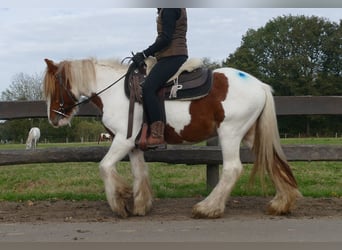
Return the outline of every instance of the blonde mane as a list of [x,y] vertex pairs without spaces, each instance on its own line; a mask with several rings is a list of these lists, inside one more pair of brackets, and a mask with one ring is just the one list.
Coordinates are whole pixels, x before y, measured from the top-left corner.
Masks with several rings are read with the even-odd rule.
[[94,63],[98,65],[112,68],[125,72],[127,71],[129,65],[121,63],[118,59],[105,59],[99,60],[93,59]]
[[43,94],[45,99],[46,99],[52,95],[54,95],[55,91],[55,75],[48,71],[48,69],[47,69],[44,77],[43,84]]
[[77,98],[83,93],[87,93],[90,85],[95,84],[96,76],[94,62],[92,59],[86,59],[84,60],[64,61],[60,63],[57,73],[61,73],[64,69],[65,79],[65,83],[69,82],[71,86],[71,90]]
[[94,60],[90,59],[84,59],[86,60],[63,61],[56,65],[58,67],[57,72],[53,73],[47,70],[44,78],[44,92],[45,98],[55,93],[56,87],[55,81],[58,74],[64,74],[65,78],[64,82],[65,86],[69,81],[71,90],[77,97],[88,88],[91,84],[95,83],[96,76],[94,64]]
[[88,92],[90,86],[95,84],[96,76],[95,65],[113,68],[121,71],[125,73],[128,69],[128,65],[120,63],[120,61],[115,59],[99,60],[93,58],[88,59],[78,60],[67,60],[63,61],[56,65],[57,69],[57,72],[51,72],[47,69],[45,74],[44,81],[44,87],[43,91],[45,99],[50,96],[55,94],[56,88],[56,75],[64,73],[65,78],[64,85],[68,82],[70,83],[71,90],[77,98],[80,95]]

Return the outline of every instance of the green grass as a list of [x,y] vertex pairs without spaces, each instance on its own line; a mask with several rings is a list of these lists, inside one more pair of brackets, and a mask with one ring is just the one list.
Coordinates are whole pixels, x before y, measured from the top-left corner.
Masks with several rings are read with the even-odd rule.
[[[0,200],[16,201],[27,200],[64,199],[69,200],[105,200],[104,187],[100,177],[97,163],[48,163],[46,164],[32,164],[5,166],[0,166]],[[150,169],[150,177],[155,197],[162,198],[193,197],[206,196],[208,193],[206,185],[206,165],[185,165],[181,164],[173,165],[162,163],[149,163]],[[304,196],[319,197],[342,197],[342,162],[291,162],[292,168],[300,189]],[[258,180],[254,186],[249,186],[250,165],[246,165],[243,173],[232,192],[232,196],[250,196],[273,195],[275,191],[272,185],[267,181],[265,190],[261,189]],[[342,138],[317,138],[291,139],[282,139],[282,144],[342,144]],[[39,144],[39,148],[57,147],[94,146],[99,144],[95,143],[61,143]],[[129,163],[121,161],[118,165],[118,170],[131,184],[132,178]],[[24,144],[0,144],[0,150],[15,149],[24,149]],[[98,146],[110,146],[109,142],[102,142]]]
[[281,140],[281,144],[296,144],[315,145],[342,145],[342,137],[332,138],[323,138],[315,137],[311,137],[309,138],[285,138],[287,139],[282,138]]
[[[4,166],[0,167],[0,200],[16,201],[25,200],[39,200],[54,199],[77,200],[105,200],[103,184],[99,176],[98,164],[94,163],[51,163],[49,164],[33,164],[9,166]],[[196,197],[206,196],[208,193],[206,186],[206,169],[204,165],[194,166],[188,166],[180,164],[172,165],[161,163],[150,163],[150,175],[154,196],[159,198]],[[300,189],[304,196],[319,197],[342,197],[342,162],[298,162],[292,164],[293,171],[298,181]],[[243,174],[234,188],[232,196],[249,196],[274,195],[274,187],[270,184],[266,185],[266,189],[262,191],[258,182],[253,186],[249,186],[249,175],[251,166],[247,165]],[[125,162],[120,162],[117,170],[131,183],[132,179],[129,163]]]

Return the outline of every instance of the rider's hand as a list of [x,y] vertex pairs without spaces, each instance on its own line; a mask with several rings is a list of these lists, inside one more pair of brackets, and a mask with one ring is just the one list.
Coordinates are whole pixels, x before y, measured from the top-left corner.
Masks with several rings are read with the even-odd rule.
[[132,58],[133,63],[134,62],[137,67],[140,67],[144,65],[145,63],[144,64],[144,59],[146,58],[143,52],[139,52],[135,54],[134,55]]

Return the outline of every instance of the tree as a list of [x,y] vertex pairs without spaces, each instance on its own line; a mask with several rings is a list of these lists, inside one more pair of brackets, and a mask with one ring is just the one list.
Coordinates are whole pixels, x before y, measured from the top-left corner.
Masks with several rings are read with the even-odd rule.
[[[42,74],[38,74],[30,75],[22,73],[17,73],[19,74],[14,75],[12,82],[8,89],[7,89],[1,93],[1,101],[12,101],[35,100],[42,100],[42,92],[41,88],[42,84]],[[29,131],[32,126],[38,126],[42,123],[42,119],[17,119],[19,120],[5,121],[0,128],[0,139],[9,140],[19,142],[25,142],[27,136]]]
[[105,130],[102,124],[93,120],[92,121],[91,118],[86,120],[84,119],[78,123],[75,127],[75,141],[79,141],[77,140],[83,141],[87,141],[85,142],[92,141],[96,141],[101,132],[103,132]]
[[[341,86],[342,78],[342,19],[339,24],[332,23],[325,19],[313,16],[309,17],[301,16],[290,16],[276,17],[258,30],[249,29],[242,39],[241,45],[234,53],[230,55],[222,65],[227,66],[236,67],[252,74],[273,87],[276,95],[342,95],[342,90]],[[305,131],[308,135],[319,131],[330,132],[337,132],[342,130],[342,126],[339,120],[332,117],[303,116],[299,117],[279,117],[279,129],[288,133],[297,133]]]
[[25,141],[28,135],[31,125],[30,127],[31,121],[28,119],[19,119],[17,120],[7,121],[3,123],[2,124],[0,128],[0,139],[3,140],[20,142],[25,143]]
[[332,23],[322,18],[317,17],[293,16],[289,15],[276,18],[270,21],[263,27],[257,30],[250,29],[242,39],[242,43],[235,53],[230,55],[224,63],[226,65],[240,68],[252,74],[273,86],[276,95],[342,95],[342,88],[340,88],[342,73],[342,50],[341,39],[342,35],[341,26],[336,23]]
[[12,82],[8,89],[2,92],[1,96],[1,100],[5,101],[24,100],[41,100],[42,98],[42,83],[43,79],[42,74],[38,74],[30,75],[23,73],[19,73],[15,75],[14,76]]
[[220,67],[221,65],[220,63],[216,61],[212,61],[210,58],[206,57],[201,59],[203,60],[203,64],[204,65],[209,68],[213,70]]

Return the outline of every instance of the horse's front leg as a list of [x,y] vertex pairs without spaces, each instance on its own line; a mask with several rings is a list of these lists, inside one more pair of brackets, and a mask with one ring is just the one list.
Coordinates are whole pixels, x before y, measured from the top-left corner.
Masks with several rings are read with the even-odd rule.
[[133,188],[134,204],[133,214],[136,215],[142,216],[149,212],[152,206],[152,193],[149,178],[148,167],[145,161],[143,152],[138,149],[133,149],[129,154],[132,169],[132,173],[134,178]]
[[225,137],[226,141],[221,141],[222,152],[223,156],[223,164],[222,173],[219,182],[206,199],[200,202],[193,207],[192,214],[194,218],[218,218],[223,216],[227,200],[230,194],[233,187],[240,175],[242,171],[242,165],[239,156],[239,149],[240,141],[233,138],[231,139]]
[[135,146],[130,142],[124,139],[117,135],[116,137],[107,153],[100,163],[99,167],[101,177],[104,183],[105,191],[107,200],[112,210],[117,213],[121,217],[127,217],[131,213],[133,200],[132,191],[131,187],[127,184],[125,180],[121,177],[117,171],[116,167],[116,163],[126,156],[131,149]]

